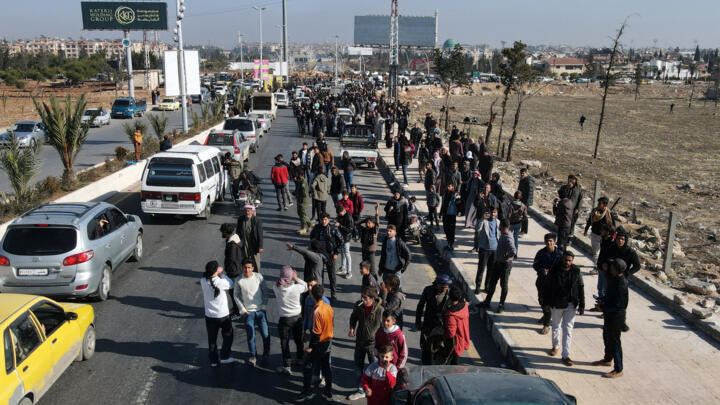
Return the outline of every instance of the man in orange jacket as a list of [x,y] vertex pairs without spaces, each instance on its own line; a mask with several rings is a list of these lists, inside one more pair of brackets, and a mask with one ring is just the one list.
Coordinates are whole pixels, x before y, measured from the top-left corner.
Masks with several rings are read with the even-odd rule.
[[312,298],[315,303],[311,314],[312,320],[311,338],[309,346],[305,351],[308,357],[304,363],[303,378],[303,390],[298,398],[298,402],[307,401],[315,397],[315,392],[318,387],[311,387],[312,377],[314,369],[321,369],[324,378],[326,383],[322,396],[327,400],[332,400],[332,381],[333,377],[330,362],[331,347],[334,334],[333,318],[334,314],[333,308],[323,300],[324,289],[320,283],[312,287],[311,294]]

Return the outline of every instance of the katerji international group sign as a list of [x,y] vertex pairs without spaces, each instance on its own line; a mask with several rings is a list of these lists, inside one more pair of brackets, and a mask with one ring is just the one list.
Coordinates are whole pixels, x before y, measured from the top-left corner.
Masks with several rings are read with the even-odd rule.
[[83,30],[167,30],[167,3],[163,2],[81,2],[83,26]]

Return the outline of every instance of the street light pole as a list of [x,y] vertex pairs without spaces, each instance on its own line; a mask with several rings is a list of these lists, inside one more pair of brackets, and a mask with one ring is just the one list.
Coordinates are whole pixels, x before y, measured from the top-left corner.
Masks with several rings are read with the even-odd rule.
[[241,75],[241,79],[243,82],[244,85],[244,77],[243,58],[242,39],[243,35],[242,33],[238,33],[238,39],[240,50]]
[[336,87],[337,85],[338,79],[337,74],[338,76],[338,35],[335,35],[335,53],[334,74],[334,81]]
[[125,48],[126,52],[127,71],[129,76],[128,81],[129,97],[134,99],[134,81],[132,67],[132,50],[130,43],[130,39],[129,30],[124,30],[124,37],[125,41],[128,46]]
[[282,55],[282,62],[285,62],[285,68],[286,78],[285,76],[286,82],[289,78],[289,73],[288,50],[288,42],[287,23],[286,0],[282,0],[282,34],[283,38],[282,44],[283,48]]
[[259,72],[261,83],[261,88],[264,89],[265,87],[263,67],[263,53],[262,30],[262,11],[266,9],[266,7],[253,6],[252,8],[259,11],[259,27],[260,31],[259,35],[260,45],[260,52],[259,50],[260,57]]
[[177,29],[178,57],[178,65],[180,86],[182,114],[183,128],[183,132],[187,134],[189,129],[188,124],[187,99],[185,75],[185,63],[183,46],[182,27],[182,20],[184,16],[185,7],[184,4],[184,0],[176,0],[177,16],[176,14],[177,22],[176,20]]

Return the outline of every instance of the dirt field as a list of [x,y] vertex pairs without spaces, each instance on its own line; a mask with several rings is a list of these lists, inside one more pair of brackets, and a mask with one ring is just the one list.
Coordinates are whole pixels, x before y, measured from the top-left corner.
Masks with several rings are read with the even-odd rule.
[[[585,84],[550,85],[524,103],[513,154],[513,165],[504,166],[505,178],[519,176],[519,160],[540,160],[543,168],[531,170],[539,179],[535,201],[544,200],[540,207],[549,212],[549,203],[556,195],[557,188],[570,172],[577,174],[585,191],[585,208],[590,208],[595,178],[602,182],[602,193],[612,200],[623,197],[616,210],[629,218],[635,209],[639,223],[656,228],[665,237],[669,209],[679,213],[678,240],[686,256],[676,258],[677,283],[685,275],[716,282],[720,281],[720,256],[717,239],[720,235],[720,205],[716,202],[720,194],[720,115],[713,116],[714,106],[713,101],[694,100],[692,109],[688,109],[689,86],[654,85],[641,87],[639,101],[634,101],[634,86],[616,87],[608,98],[598,160],[592,158],[601,104],[601,91],[595,84],[588,88]],[[476,117],[482,123],[488,120],[490,103],[497,98],[495,110],[498,114],[489,146],[493,153],[497,148],[500,123],[501,90],[492,84],[474,85],[474,95],[457,95],[452,98],[451,122],[467,116]],[[414,111],[421,117],[428,111],[439,118],[442,101],[440,88],[426,88],[403,91],[401,97],[415,105]],[[516,100],[511,96],[505,120],[502,143],[509,140]],[[657,268],[657,247],[647,243],[646,262],[649,268]],[[486,126],[476,126],[472,135],[485,135]],[[582,113],[587,117],[584,131],[580,131],[579,120]],[[671,103],[675,103],[674,114],[669,113]],[[696,96],[703,91],[700,85],[696,89]]]
[[[127,90],[118,90],[117,95],[113,83],[104,83],[88,82],[82,86],[66,87],[54,87],[52,83],[45,82],[41,84],[29,81],[24,89],[18,89],[0,84],[0,130],[5,128],[20,120],[34,120],[38,118],[31,96],[35,96],[39,99],[47,100],[52,93],[57,98],[64,98],[67,93],[76,98],[85,92],[88,96],[88,107],[102,107],[109,108],[116,97],[122,97],[127,95]],[[137,98],[144,98],[150,103],[150,93],[136,88],[135,93]],[[7,95],[7,101],[5,105],[2,104],[3,94]]]

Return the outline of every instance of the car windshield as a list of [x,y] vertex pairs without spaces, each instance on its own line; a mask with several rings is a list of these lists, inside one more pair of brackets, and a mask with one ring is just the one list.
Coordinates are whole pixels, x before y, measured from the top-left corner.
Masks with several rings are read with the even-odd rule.
[[252,121],[247,119],[231,119],[224,122],[223,130],[236,130],[246,132],[253,131]]
[[16,124],[14,132],[32,132],[34,127],[34,124],[28,124],[24,123],[26,124]]
[[194,187],[195,183],[192,170],[192,161],[188,159],[155,158],[151,160],[148,169],[148,174],[146,182],[148,186],[185,187]]
[[232,135],[221,133],[210,133],[208,137],[206,144],[216,146],[233,146],[234,144]]
[[276,97],[277,101],[281,101],[280,100],[284,101],[286,99],[286,95],[284,94],[276,94]]
[[97,114],[101,113],[97,110],[93,109],[88,109],[90,110],[86,110],[84,114],[86,116],[91,116],[97,113]]
[[372,134],[369,128],[361,127],[357,127],[349,126],[351,127],[346,127],[346,131],[343,135],[344,137],[359,138],[366,138],[372,136]]
[[62,254],[71,251],[76,247],[77,237],[77,232],[74,228],[46,226],[38,227],[14,227],[9,229],[5,237],[3,248],[6,252],[16,255],[27,255],[44,256]]
[[172,98],[166,98],[162,100],[162,102],[167,103],[172,103],[176,101]]
[[130,101],[128,100],[115,100],[113,106],[120,107],[125,107],[130,105]]

